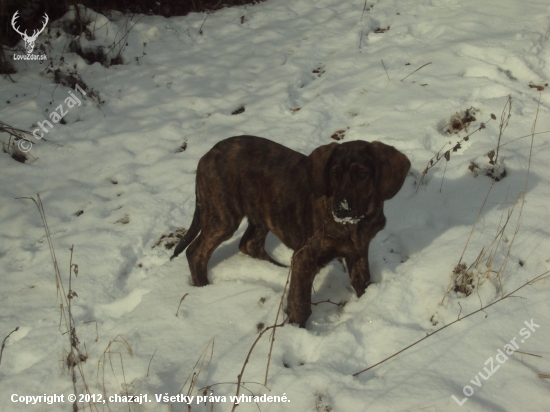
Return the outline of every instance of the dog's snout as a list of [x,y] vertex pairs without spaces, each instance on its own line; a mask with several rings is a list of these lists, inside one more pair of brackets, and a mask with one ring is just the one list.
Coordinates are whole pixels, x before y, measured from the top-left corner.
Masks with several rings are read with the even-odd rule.
[[334,199],[333,204],[333,212],[336,217],[341,219],[350,218],[355,218],[359,216],[359,211],[355,208],[353,203],[349,201],[345,197],[340,199]]
[[338,201],[337,210],[342,211],[349,211],[350,209],[349,205],[346,199],[344,197],[344,199],[339,202]]

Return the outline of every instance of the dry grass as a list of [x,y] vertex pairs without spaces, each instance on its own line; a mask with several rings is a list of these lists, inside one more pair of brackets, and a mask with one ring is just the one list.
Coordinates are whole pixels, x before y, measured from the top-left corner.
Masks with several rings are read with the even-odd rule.
[[70,248],[69,277],[69,282],[68,293],[66,292],[63,280],[56,257],[55,251],[47,222],[44,208],[40,196],[37,194],[37,199],[30,197],[23,197],[20,199],[28,199],[33,201],[37,207],[41,216],[51,257],[55,275],[57,296],[60,301],[60,330],[61,328],[61,320],[64,320],[65,332],[61,332],[69,338],[70,351],[62,350],[63,363],[67,368],[73,384],[73,392],[76,398],[73,404],[73,411],[78,411],[78,405],[77,401],[79,392],[77,388],[78,377],[79,377],[85,393],[91,396],[87,406],[92,410],[97,410],[96,406],[91,399],[93,398],[86,380],[82,365],[87,360],[88,356],[85,346],[82,351],[71,309],[72,299],[77,298],[78,294],[72,288],[72,275],[78,276],[78,265],[73,262],[73,247]]
[[[213,357],[214,346],[215,342],[213,337],[207,344],[203,350],[178,393],[183,393],[185,387],[188,385],[187,389],[186,396],[191,396],[196,386],[197,381],[201,373],[204,372],[209,365]],[[212,392],[211,387],[215,385],[211,385],[201,389],[205,394],[210,391]],[[187,405],[188,411],[191,411],[191,406]]]
[[[540,95],[537,109],[531,132],[531,142],[525,181],[523,189],[517,196],[512,207],[508,210],[503,224],[504,213],[497,228],[496,234],[490,244],[479,252],[477,259],[466,269],[463,259],[472,235],[480,217],[489,195],[497,179],[494,178],[473,225],[459,260],[453,271],[450,282],[440,303],[441,306],[451,290],[460,291],[469,296],[474,285],[474,279],[478,278],[477,284],[484,279],[490,279],[498,284],[502,297],[504,293],[502,282],[502,276],[506,268],[512,247],[519,229],[527,191],[528,187],[531,164],[533,144],[540,106]],[[502,136],[509,122],[511,110],[511,98],[509,95],[501,115],[498,140],[496,152],[497,154]],[[506,229],[517,205],[519,205],[515,227],[509,241],[506,235]],[[502,250],[501,245],[507,243],[500,267],[495,267],[496,254]],[[495,164],[498,156],[495,153]]]
[[[103,395],[106,402],[109,398],[106,386],[106,376],[105,367],[107,363],[116,382],[116,388],[122,388],[124,396],[130,396],[128,382],[127,384],[122,354],[119,348],[121,348],[132,357],[133,351],[125,338],[121,335],[117,335],[113,340],[109,341],[98,362],[96,378],[96,386],[101,386],[103,390]],[[119,381],[113,360],[113,355],[115,355],[115,364],[117,360],[120,368],[118,373],[122,375],[122,385]],[[108,402],[107,406],[110,410]],[[100,372],[101,374],[101,381],[100,378]]]
[[[485,122],[480,123],[479,127],[475,130],[456,142],[453,146],[451,141],[449,141],[431,158],[423,171],[419,183],[418,181],[416,192],[418,192],[420,185],[427,182],[427,176],[430,170],[437,165],[438,165],[444,158],[447,162],[451,160],[452,153],[456,153],[460,149],[462,148],[462,143],[469,140],[472,135],[486,128],[486,124],[493,120],[497,118],[491,113],[490,119]],[[465,123],[461,123],[462,130],[466,129]],[[452,145],[452,148],[444,151],[447,146]]]

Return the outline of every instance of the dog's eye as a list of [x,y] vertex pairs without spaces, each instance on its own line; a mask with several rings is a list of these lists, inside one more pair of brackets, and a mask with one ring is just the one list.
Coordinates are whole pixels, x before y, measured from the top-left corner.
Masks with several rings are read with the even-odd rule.
[[331,174],[334,178],[338,179],[339,175],[339,173],[337,169],[333,169],[331,172]]
[[368,172],[364,170],[359,170],[356,174],[357,178],[361,179],[365,179],[368,175]]

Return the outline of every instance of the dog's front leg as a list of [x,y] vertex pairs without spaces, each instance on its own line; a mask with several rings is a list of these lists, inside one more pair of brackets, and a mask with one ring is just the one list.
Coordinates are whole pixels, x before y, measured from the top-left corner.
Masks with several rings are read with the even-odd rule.
[[360,297],[364,294],[366,288],[370,282],[370,272],[368,258],[368,249],[364,251],[363,255],[359,255],[349,256],[345,258],[347,267],[349,271],[351,284],[356,292],[357,296]]
[[287,313],[289,317],[289,321],[298,325],[304,328],[308,319],[312,312],[311,307],[311,298],[313,281],[319,270],[315,256],[314,257],[308,248],[294,254],[291,265],[292,269],[291,279],[288,297]]

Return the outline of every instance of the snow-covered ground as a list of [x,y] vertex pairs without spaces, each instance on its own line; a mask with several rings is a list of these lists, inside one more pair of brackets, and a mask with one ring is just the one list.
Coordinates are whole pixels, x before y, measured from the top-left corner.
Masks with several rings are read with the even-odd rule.
[[[263,386],[269,348],[269,332],[265,333],[253,351],[243,377],[245,395],[286,396],[289,402],[242,402],[237,411],[474,411],[543,411],[550,404],[550,381],[537,375],[550,373],[550,280],[540,280],[499,303],[453,325],[370,371],[352,376],[437,329],[496,300],[550,269],[550,172],[548,168],[550,134],[535,134],[531,150],[531,132],[536,118],[536,132],[550,131],[550,90],[536,90],[550,79],[550,6],[547,1],[389,0],[364,1],[316,0],[270,0],[254,6],[241,7],[183,17],[100,15],[87,11],[94,38],[74,39],[64,31],[73,17],[67,15],[38,37],[35,54],[47,52],[48,61],[14,61],[18,73],[0,79],[0,121],[31,132],[63,104],[66,124],[57,123],[30,149],[25,165],[1,153],[0,266],[0,339],[19,326],[6,341],[0,365],[0,410],[68,411],[73,385],[64,360],[70,348],[45,232],[36,206],[31,200],[15,198],[40,194],[64,284],[68,294],[70,247],[74,245],[72,262],[78,264],[78,276],[72,275],[72,312],[81,349],[88,356],[77,375],[77,392],[85,393],[83,375],[90,394],[148,395],[147,403],[129,405],[132,411],[188,410],[184,402],[157,402],[155,395],[202,395],[207,385],[218,402],[192,403],[192,411],[230,411],[238,374],[260,329],[274,322],[288,270],[242,255],[237,248],[244,226],[215,252],[209,266],[210,286],[193,288],[185,254],[170,262],[165,235],[190,224],[195,205],[194,176],[198,160],[219,140],[242,133],[263,136],[307,155],[342,130],[345,140],[377,140],[393,145],[408,156],[414,166],[400,193],[386,204],[387,226],[374,240],[369,253],[374,282],[359,300],[337,260],[321,271],[315,280],[313,301],[347,302],[344,308],[326,303],[316,306],[305,330],[289,324],[277,330],[267,384]],[[510,118],[498,151],[507,175],[495,184],[482,170],[490,166],[487,153],[497,148],[501,115],[511,94]],[[54,83],[54,73],[45,72],[48,62],[64,76],[76,72],[89,94],[71,91],[83,103],[70,108],[65,102],[71,88]],[[458,263],[472,264],[480,255],[479,264],[469,272],[475,289],[469,296],[452,290],[444,297]],[[102,45],[112,59],[122,47],[123,65],[89,64],[71,50],[94,51]],[[487,125],[429,170],[421,185],[422,172],[440,149],[448,150],[483,122]],[[27,405],[11,401],[46,394],[64,394],[65,403]],[[446,134],[453,117],[468,110],[476,118],[466,130]],[[278,260],[288,263],[292,253],[270,234],[266,249]],[[97,410],[128,411],[128,403],[96,404]],[[206,349],[201,373],[195,364]],[[92,87],[101,99],[89,97]]]

